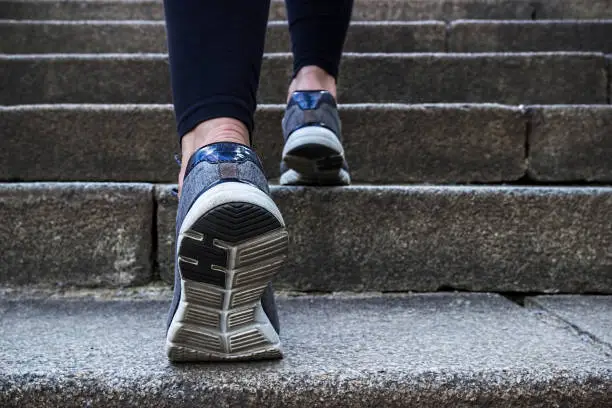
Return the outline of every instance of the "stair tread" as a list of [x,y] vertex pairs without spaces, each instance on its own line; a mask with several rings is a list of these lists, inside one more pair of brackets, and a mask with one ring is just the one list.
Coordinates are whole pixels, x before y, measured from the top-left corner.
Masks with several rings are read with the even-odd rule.
[[[458,52],[583,51],[612,52],[612,43],[608,40],[612,35],[612,20],[457,20],[448,25],[442,21],[353,21],[350,26],[344,48],[345,52]],[[105,21],[25,20],[0,20],[0,38],[11,38],[0,46],[0,53],[111,53],[166,52],[166,35],[163,21],[138,21],[116,20]],[[273,21],[268,24],[265,52],[288,52],[291,48],[286,21]]]
[[[568,324],[551,324],[540,309],[525,309],[495,294],[458,294],[446,294],[297,297],[281,297],[279,305],[285,359],[279,362],[243,364],[169,365],[163,353],[164,321],[169,301],[94,301],[86,299],[26,300],[0,300],[2,334],[0,338],[1,383],[0,404],[6,407],[82,406],[92,402],[101,407],[115,406],[119,394],[122,405],[173,406],[182,403],[199,405],[291,407],[307,406],[364,407],[417,405],[427,407],[475,403],[474,398],[496,406],[569,404],[576,407],[603,406],[609,398],[612,364],[602,345],[587,341],[569,329]],[[602,312],[612,308],[609,298],[575,299],[596,304]]]

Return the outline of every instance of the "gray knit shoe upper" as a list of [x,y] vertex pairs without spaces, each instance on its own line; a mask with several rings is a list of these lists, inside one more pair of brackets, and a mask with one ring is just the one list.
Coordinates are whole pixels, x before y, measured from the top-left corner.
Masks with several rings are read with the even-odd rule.
[[281,164],[281,184],[292,185],[346,185],[350,183],[349,171],[342,144],[341,125],[335,100],[328,91],[298,91],[293,93],[286,109],[282,124],[285,143]]
[[259,160],[254,152],[246,146],[233,143],[218,143],[201,148],[189,160],[177,212],[177,235],[174,296],[168,317],[167,352],[172,361],[237,360],[280,357],[279,324],[270,280],[280,269],[286,259],[287,233],[280,212],[269,196],[269,188]]

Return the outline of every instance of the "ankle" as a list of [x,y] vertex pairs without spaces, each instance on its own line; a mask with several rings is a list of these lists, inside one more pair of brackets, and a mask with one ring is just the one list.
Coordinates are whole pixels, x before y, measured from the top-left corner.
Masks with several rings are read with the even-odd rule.
[[195,151],[204,146],[220,142],[231,142],[249,145],[249,134],[247,128],[241,121],[231,118],[216,118],[201,123],[191,131],[183,136],[181,142],[182,156],[183,160],[188,160]]
[[288,93],[288,101],[290,98],[292,93],[296,91],[319,90],[325,90],[331,93],[333,97],[337,99],[337,93],[336,80],[324,70],[316,66],[305,66],[300,69],[290,85]]
[[179,196],[181,191],[188,161],[193,154],[201,147],[220,142],[230,142],[243,144],[249,146],[249,133],[247,128],[241,121],[231,118],[216,118],[201,123],[191,131],[183,136],[181,140],[182,159],[181,168],[178,178]]

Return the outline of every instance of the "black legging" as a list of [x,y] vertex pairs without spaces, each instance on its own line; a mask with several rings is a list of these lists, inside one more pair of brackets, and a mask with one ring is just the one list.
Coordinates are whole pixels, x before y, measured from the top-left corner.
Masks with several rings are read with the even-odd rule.
[[[178,131],[180,138],[204,120],[222,117],[236,118],[245,124],[251,134],[253,127],[253,117],[256,107],[256,97],[261,66],[270,0],[164,0],[173,95]],[[350,18],[353,0],[286,0],[287,11],[294,58],[294,75],[304,66],[314,65],[323,69],[336,79],[344,41]]]

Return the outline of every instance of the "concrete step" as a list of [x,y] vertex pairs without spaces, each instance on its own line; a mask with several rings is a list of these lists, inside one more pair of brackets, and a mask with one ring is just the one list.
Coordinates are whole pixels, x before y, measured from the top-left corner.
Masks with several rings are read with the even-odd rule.
[[[612,187],[544,187],[360,186],[341,188],[292,188],[274,186],[273,197],[284,214],[291,236],[289,263],[276,281],[278,288],[301,291],[431,291],[453,288],[471,291],[573,293],[612,293],[612,231],[609,227],[609,215],[612,211]],[[169,281],[172,273],[176,199],[170,195],[170,186],[156,186],[153,196],[151,184],[9,183],[0,185],[0,253],[4,254],[0,268],[0,284],[31,285],[123,286],[143,284],[159,278]]]
[[[471,20],[467,21],[456,21],[447,27],[445,23],[440,21],[410,22],[353,22],[350,26],[344,50],[348,52],[381,52],[388,53],[411,52],[482,52],[599,51],[612,54],[612,20],[566,21],[509,21]],[[17,54],[44,53],[158,53],[167,51],[164,23],[160,21],[28,21],[2,20],[0,24],[0,52]],[[266,46],[266,52],[287,52],[292,49],[286,23],[281,21],[269,22]]]
[[[610,344],[600,344],[576,332],[571,324],[556,321],[547,311],[537,308],[523,308],[495,294],[424,294],[420,295],[368,296],[280,297],[279,304],[285,360],[275,362],[244,364],[170,365],[163,354],[164,324],[169,300],[96,300],[89,298],[52,296],[47,300],[22,298],[0,301],[1,321],[0,352],[3,368],[0,372],[0,405],[6,408],[144,406],[167,407],[181,406],[300,407],[430,407],[453,406],[530,407],[543,406],[600,407],[609,406],[612,380],[612,361]],[[611,297],[573,298],[594,307],[586,310],[588,319],[600,317],[609,323],[602,328],[608,333],[612,306]],[[570,302],[562,309],[574,312]],[[581,325],[583,318],[571,322]]]
[[[344,144],[354,181],[365,183],[487,183],[513,182],[528,175],[530,180],[550,182],[591,182],[608,183],[612,181],[612,105],[535,106],[519,107],[496,105],[373,105],[342,105],[340,111],[343,122]],[[0,181],[135,181],[176,182],[177,167],[172,157],[178,148],[172,107],[168,105],[25,105],[13,107],[0,107],[0,128],[4,129],[3,147],[0,151]],[[269,178],[279,178],[279,164],[282,148],[280,123],[285,107],[281,105],[261,105],[256,114],[255,146],[262,159]],[[137,148],[136,154],[124,144],[127,139]]]
[[530,21],[498,21],[486,20],[482,21],[468,20],[451,22],[448,29],[448,50],[455,52],[514,52],[537,51],[599,51],[612,54],[612,20],[570,21],[566,20]]
[[[490,19],[520,19],[524,20],[547,19],[591,19],[612,18],[612,0],[549,0],[545,1],[519,0],[508,0],[501,2],[486,0],[356,0],[352,16],[354,20],[421,20]],[[0,18],[4,19],[101,20],[115,19],[122,20],[163,20],[162,0],[0,0]],[[269,19],[286,19],[284,1],[272,0]]]
[[[5,20],[0,22],[0,52],[17,54],[36,53],[153,53],[167,52],[165,27],[163,21],[25,21]],[[353,22],[349,29],[344,49],[348,52],[445,52],[446,23],[438,21],[427,22]],[[273,21],[268,24],[265,52],[288,52],[292,50],[286,21]]]
[[[512,104],[553,104],[568,103],[587,104],[608,103],[608,66],[605,56],[599,53],[526,53],[504,54],[347,54],[343,60],[339,96],[340,101],[346,103],[375,102],[431,103],[444,102],[494,102]],[[0,55],[0,68],[4,73],[0,79],[0,105],[46,103],[169,103],[171,99],[167,59],[165,54],[31,54],[27,55]],[[285,103],[287,84],[291,76],[292,54],[266,54],[263,63],[259,99],[261,103]]]

